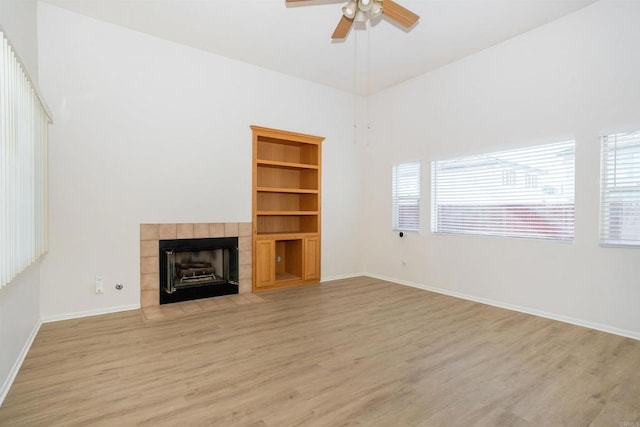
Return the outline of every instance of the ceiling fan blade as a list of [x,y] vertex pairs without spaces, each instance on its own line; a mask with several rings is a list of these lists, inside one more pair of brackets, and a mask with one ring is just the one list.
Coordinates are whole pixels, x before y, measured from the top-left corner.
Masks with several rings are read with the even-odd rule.
[[346,18],[343,14],[332,35],[332,39],[342,39],[346,37],[353,24],[353,18]]
[[382,4],[383,4],[383,14],[385,15],[400,25],[406,28],[410,28],[418,21],[420,17],[416,14],[398,4],[392,0],[384,0]]

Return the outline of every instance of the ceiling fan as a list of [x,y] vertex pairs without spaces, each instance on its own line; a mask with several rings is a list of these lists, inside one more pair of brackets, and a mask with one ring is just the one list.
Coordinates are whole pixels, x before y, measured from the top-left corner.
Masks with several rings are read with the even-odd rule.
[[[342,39],[346,37],[355,21],[365,21],[369,18],[378,16],[383,14],[398,24],[405,28],[410,28],[419,20],[419,16],[392,0],[349,0],[342,10],[343,14],[339,22],[332,35],[332,39]],[[311,0],[286,0],[288,3],[306,1]]]

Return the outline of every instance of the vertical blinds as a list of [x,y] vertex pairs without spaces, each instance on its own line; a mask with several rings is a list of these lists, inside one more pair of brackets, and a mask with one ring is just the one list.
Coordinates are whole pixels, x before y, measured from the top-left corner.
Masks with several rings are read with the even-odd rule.
[[2,38],[2,48],[0,52],[0,288],[3,287],[47,250],[47,163],[48,115],[35,89],[3,32],[0,31]]
[[438,233],[471,234],[572,241],[574,236],[575,194],[575,141],[563,142],[512,150],[482,154],[432,162],[432,231]]
[[615,134],[602,137],[601,154],[601,243],[604,244],[640,246],[640,132]]
[[392,177],[392,226],[394,230],[419,231],[420,203],[420,162],[411,162],[393,166]]

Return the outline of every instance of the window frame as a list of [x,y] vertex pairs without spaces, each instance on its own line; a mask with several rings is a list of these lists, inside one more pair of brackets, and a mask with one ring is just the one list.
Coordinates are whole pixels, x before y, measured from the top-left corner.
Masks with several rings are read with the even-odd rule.
[[[576,205],[575,194],[575,139],[568,139],[563,141],[523,146],[506,150],[485,152],[431,161],[431,213],[430,230],[433,234],[446,235],[525,239],[563,243],[572,243],[575,239],[575,209]],[[565,186],[565,181],[558,181],[561,191],[557,193],[548,193],[549,202],[545,200],[545,196],[525,193],[544,192],[548,190],[536,176],[535,185],[531,185],[530,171],[525,168],[519,171],[517,179],[507,178],[503,170],[512,170],[514,166],[520,167],[528,162],[543,164],[542,158],[553,154],[555,149],[558,165],[552,167],[549,176],[571,174],[564,178],[571,184]],[[444,164],[454,168],[457,161],[460,172],[450,172],[449,177],[442,172]],[[443,221],[443,210],[448,204],[451,209]],[[504,162],[504,158],[513,159],[513,162]]]
[[[392,166],[392,230],[406,232],[419,232],[421,223],[420,219],[421,211],[422,188],[421,184],[422,176],[422,166],[421,161],[412,161],[408,162],[397,163]],[[415,208],[415,213],[412,215],[413,221],[405,222],[401,222],[401,218],[400,208],[403,206]],[[413,185],[409,189],[400,190],[402,182],[406,185]],[[407,175],[403,180],[399,181],[399,174],[403,173]],[[398,195],[402,190],[408,194]],[[410,177],[413,173],[418,176]]]
[[[636,165],[634,162],[631,169],[623,171],[637,174],[636,182],[626,186],[620,189],[616,189],[617,184],[618,139],[626,140],[633,149],[637,149],[640,156],[640,130],[634,131],[622,132],[615,132],[600,136],[600,189],[599,212],[599,246],[604,247],[609,247],[635,249],[640,248],[640,231],[635,239],[612,239],[610,236],[612,226],[610,216],[606,211],[611,207],[609,204],[611,198],[608,194],[617,193],[629,192],[633,195],[627,198],[623,196],[617,202],[638,202],[640,210],[640,160]],[[608,168],[611,155],[614,158],[613,163],[614,172],[610,173]],[[640,221],[640,212],[631,220]],[[614,182],[613,186],[606,184],[611,178]],[[613,147],[611,147],[611,139],[613,139],[612,143]],[[636,153],[631,154],[635,157]],[[610,229],[605,231],[606,227]]]

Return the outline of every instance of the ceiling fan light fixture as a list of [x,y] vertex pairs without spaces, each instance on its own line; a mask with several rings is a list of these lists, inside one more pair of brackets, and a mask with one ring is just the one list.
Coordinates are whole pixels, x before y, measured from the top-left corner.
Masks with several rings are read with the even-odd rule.
[[356,13],[355,19],[354,19],[356,22],[363,23],[367,21],[368,20],[368,16],[367,13],[360,10],[359,9]]
[[374,2],[371,9],[371,15],[374,17],[381,15],[383,11],[381,4],[381,2]]
[[342,9],[343,14],[346,18],[353,19],[356,15],[356,11],[357,13],[358,6],[355,0],[350,0]]
[[[394,0],[343,0],[342,15],[331,36],[331,40],[338,40],[345,39],[354,26],[354,22],[360,23],[364,23],[366,28],[370,28],[379,21],[380,14],[383,14],[390,20],[404,29],[409,30],[418,22],[420,16],[400,5]],[[314,0],[286,0],[287,4],[295,2],[301,2],[306,1],[310,4]],[[336,0],[323,0],[323,2],[332,2]],[[368,24],[369,19],[376,20]],[[362,25],[357,25],[356,27],[362,27]]]
[[369,12],[372,8],[373,4],[373,0],[358,0],[358,9],[363,12]]

